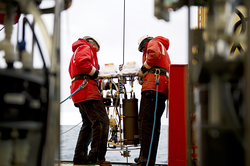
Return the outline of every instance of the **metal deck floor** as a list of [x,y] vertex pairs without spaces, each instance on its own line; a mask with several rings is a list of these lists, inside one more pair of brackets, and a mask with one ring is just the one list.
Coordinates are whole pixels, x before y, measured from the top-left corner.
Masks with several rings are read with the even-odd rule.
[[[84,165],[74,165],[72,161],[61,161],[60,164],[60,166],[100,166],[98,165],[90,165],[92,164]],[[113,161],[112,166],[130,166],[131,163],[116,162],[114,162]],[[168,164],[155,164],[155,166],[168,166]],[[59,164],[55,164],[54,166],[59,166]]]

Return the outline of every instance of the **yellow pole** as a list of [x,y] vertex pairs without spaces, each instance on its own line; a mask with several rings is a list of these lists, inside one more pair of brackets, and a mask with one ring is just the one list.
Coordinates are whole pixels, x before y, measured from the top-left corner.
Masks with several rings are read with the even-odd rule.
[[198,7],[198,28],[201,29],[205,28],[205,7]]

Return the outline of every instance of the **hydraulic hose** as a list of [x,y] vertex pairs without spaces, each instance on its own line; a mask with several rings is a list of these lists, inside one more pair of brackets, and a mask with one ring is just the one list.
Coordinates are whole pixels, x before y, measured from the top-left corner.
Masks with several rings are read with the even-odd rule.
[[[246,24],[247,18],[245,18],[243,14],[237,9],[235,9],[234,12],[239,16],[240,20],[237,22],[235,24],[233,28],[233,33],[235,33],[237,29],[241,24],[242,26],[240,33],[241,34],[243,35],[246,31]],[[237,49],[241,52],[245,52],[244,51],[241,45],[239,44],[241,43],[234,43],[230,51],[231,54],[233,54],[237,48],[239,48]]]
[[47,46],[50,58],[50,62],[52,58],[52,38],[49,34],[43,21],[41,18],[41,13],[38,9],[36,5],[33,1],[27,0],[18,0],[18,2],[22,8],[24,8],[26,12],[27,12],[33,15],[34,19],[38,24],[40,28],[44,38],[46,45]]
[[237,9],[235,9],[235,13],[239,16],[240,20],[234,25],[233,30],[234,34],[236,31],[236,30],[241,23],[242,25],[241,32],[239,33],[244,34],[246,30],[246,20],[243,14]]
[[154,121],[152,131],[152,133],[150,145],[148,157],[146,166],[148,166],[150,158],[152,146],[154,134],[155,125],[156,119],[157,106],[158,98],[158,90],[159,78],[158,80],[156,76],[155,81],[155,83],[157,87],[156,88],[156,99],[155,104],[154,117]]
[[24,44],[25,32],[25,24],[26,22],[29,26],[32,32],[37,44],[37,46],[39,50],[43,64],[45,69],[46,74],[47,76],[49,72],[48,71],[44,56],[39,42],[37,37],[35,33],[35,31],[32,27],[29,21],[25,16],[23,19],[23,32],[22,41]]

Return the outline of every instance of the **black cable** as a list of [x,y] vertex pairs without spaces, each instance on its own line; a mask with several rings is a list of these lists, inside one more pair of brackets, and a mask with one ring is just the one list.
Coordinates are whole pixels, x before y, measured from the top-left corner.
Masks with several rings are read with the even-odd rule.
[[237,141],[244,147],[246,146],[244,141],[243,139],[243,135],[240,129],[242,128],[242,124],[240,122],[236,113],[235,107],[234,106],[234,102],[231,91],[230,90],[230,84],[226,83],[222,86],[221,87],[221,92],[222,96],[221,96],[222,110],[224,113],[226,117],[225,125],[229,125],[231,128],[232,133],[234,134]]
[[125,44],[125,0],[124,1],[124,12],[123,16],[124,14],[123,21],[123,65],[124,63],[124,58]]
[[[242,24],[242,28],[241,29],[240,34],[244,34],[246,30],[246,24],[247,18],[245,18],[243,14],[237,9],[236,8],[234,12],[240,17],[240,20],[237,22],[235,24],[233,28],[233,33],[235,33],[238,27]],[[244,51],[241,45],[239,44],[241,43],[234,43],[230,51],[230,54],[233,55],[233,54],[236,50],[236,47],[242,54]]]
[[239,43],[235,44],[237,43],[234,43],[231,49],[230,53],[231,55],[236,51],[236,47],[242,54],[244,51],[242,47]]
[[25,32],[25,23],[29,23],[28,24],[33,34],[35,39],[40,53],[43,63],[46,75],[48,76],[49,74],[48,70],[46,66],[46,64],[43,53],[42,52],[39,42],[34,30],[31,25],[29,21],[25,16],[23,19],[23,39],[22,39],[24,42]]
[[3,26],[0,30],[1,31],[6,27]]
[[126,100],[127,98],[127,93],[125,85],[123,85],[124,91],[124,96]]
[[240,23],[236,23],[233,30],[234,30],[234,34],[236,31],[236,30],[240,24],[242,24],[242,28],[240,33],[243,34],[245,33],[246,29],[246,21],[244,15],[237,9],[235,9],[235,13],[240,17],[240,21],[237,21]]

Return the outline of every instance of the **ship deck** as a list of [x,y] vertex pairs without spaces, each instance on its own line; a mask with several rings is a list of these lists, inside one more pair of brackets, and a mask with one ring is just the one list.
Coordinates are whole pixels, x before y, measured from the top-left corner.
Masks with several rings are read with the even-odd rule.
[[[94,165],[90,164],[86,165],[74,165],[73,162],[74,161],[61,161],[60,164],[60,166],[98,166],[99,165]],[[112,162],[112,166],[130,166],[131,163],[119,162]],[[157,163],[154,165],[159,166],[168,166],[168,164],[157,164]],[[55,164],[54,166],[59,166],[59,164]]]

